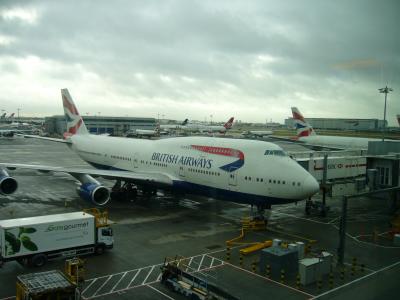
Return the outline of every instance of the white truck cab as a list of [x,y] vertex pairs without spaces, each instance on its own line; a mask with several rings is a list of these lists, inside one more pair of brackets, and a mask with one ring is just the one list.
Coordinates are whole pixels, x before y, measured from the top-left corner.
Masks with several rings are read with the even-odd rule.
[[[97,230],[97,242],[98,246],[96,247],[99,247],[99,245],[104,245],[104,248],[111,249],[113,248],[114,241],[113,232],[112,228],[107,226],[103,226],[105,227],[99,227]],[[97,250],[96,253],[101,254]]]

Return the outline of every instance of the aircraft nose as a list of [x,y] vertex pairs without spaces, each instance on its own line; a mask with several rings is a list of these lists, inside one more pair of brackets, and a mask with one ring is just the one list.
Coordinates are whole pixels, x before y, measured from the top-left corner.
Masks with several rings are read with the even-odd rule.
[[315,194],[319,191],[319,184],[315,178],[312,176],[310,175],[304,180],[303,185],[303,190],[306,197],[309,197]]

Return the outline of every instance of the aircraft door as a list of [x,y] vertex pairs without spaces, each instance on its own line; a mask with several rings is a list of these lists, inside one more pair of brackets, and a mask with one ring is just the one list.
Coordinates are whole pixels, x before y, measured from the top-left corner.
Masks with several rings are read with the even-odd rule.
[[135,152],[132,158],[132,164],[135,169],[138,168],[139,162],[139,157],[138,152]]
[[235,190],[237,188],[238,180],[238,173],[237,168],[231,168],[228,174],[228,184],[231,189]]
[[179,176],[184,177],[185,177],[185,173],[184,166],[180,166],[179,169]]

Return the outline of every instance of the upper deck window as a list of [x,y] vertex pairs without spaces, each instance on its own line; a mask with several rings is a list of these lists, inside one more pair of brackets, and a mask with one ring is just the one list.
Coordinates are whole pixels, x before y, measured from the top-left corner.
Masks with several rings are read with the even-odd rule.
[[265,155],[283,156],[287,156],[287,154],[282,150],[266,150],[264,154]]

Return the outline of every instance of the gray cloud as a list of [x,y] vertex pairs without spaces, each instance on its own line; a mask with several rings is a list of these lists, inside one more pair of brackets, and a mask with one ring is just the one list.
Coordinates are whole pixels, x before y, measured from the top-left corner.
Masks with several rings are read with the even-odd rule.
[[[396,15],[400,7],[397,1],[322,1],[314,0],[277,2],[273,1],[154,1],[106,1],[94,3],[90,1],[4,1],[0,6],[0,36],[11,38],[10,44],[0,44],[1,80],[21,87],[20,94],[3,86],[0,101],[9,111],[16,102],[28,113],[50,112],[59,113],[58,102],[53,105],[61,87],[68,86],[73,95],[78,94],[83,103],[84,111],[101,111],[105,114],[125,114],[130,106],[130,115],[154,115],[160,113],[176,118],[202,118],[213,113],[215,119],[222,120],[234,113],[237,119],[263,121],[267,118],[281,121],[290,114],[290,106],[296,105],[307,115],[315,117],[381,117],[383,97],[376,90],[387,82],[396,90],[390,97],[389,121],[394,123],[395,114],[400,111],[400,105],[394,100],[399,89],[400,45],[397,30],[400,22]],[[36,12],[37,18],[32,24],[17,18],[6,18],[3,12],[18,8]],[[20,65],[31,55],[40,58],[37,64]],[[47,87],[55,92],[42,92]],[[41,85],[40,92],[34,86]]]

